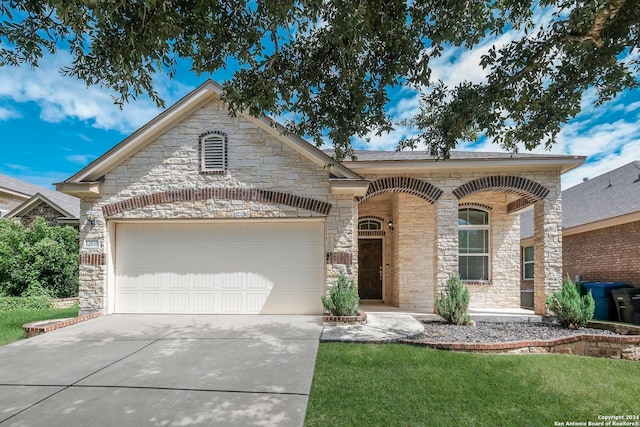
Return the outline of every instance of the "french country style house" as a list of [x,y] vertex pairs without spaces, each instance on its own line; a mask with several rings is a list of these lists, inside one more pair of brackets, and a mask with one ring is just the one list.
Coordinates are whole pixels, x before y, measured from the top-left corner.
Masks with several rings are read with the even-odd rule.
[[545,295],[561,286],[562,261],[560,175],[585,162],[583,157],[529,154],[453,152],[449,161],[436,161],[423,152],[357,151],[357,159],[335,163],[331,156],[266,117],[256,118],[243,114],[231,116],[220,98],[222,87],[209,80],[113,148],[56,187],[61,191],[81,198],[80,302],[82,312],[127,313],[322,313],[321,296],[343,271],[355,280],[362,300],[376,300],[409,310],[433,312],[436,297],[451,274],[460,274],[470,288],[472,308],[520,308],[520,212],[534,210],[535,282],[535,312],[543,313]]

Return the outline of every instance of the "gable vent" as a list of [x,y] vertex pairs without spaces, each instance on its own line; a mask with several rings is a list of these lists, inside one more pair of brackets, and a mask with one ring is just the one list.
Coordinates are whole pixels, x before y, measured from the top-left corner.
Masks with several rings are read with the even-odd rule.
[[217,132],[209,132],[200,136],[201,166],[201,172],[206,173],[224,173],[227,169],[227,139],[225,134]]

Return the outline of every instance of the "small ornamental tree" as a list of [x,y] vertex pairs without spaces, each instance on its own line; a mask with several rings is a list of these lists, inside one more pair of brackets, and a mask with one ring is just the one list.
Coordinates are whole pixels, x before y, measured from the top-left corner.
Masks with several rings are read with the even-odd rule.
[[447,282],[445,290],[439,293],[436,303],[436,307],[439,315],[449,323],[458,325],[469,324],[471,320],[468,311],[470,296],[468,288],[463,282],[459,275],[451,275]]
[[581,297],[574,282],[567,276],[563,283],[562,292],[555,291],[552,296],[547,298],[547,304],[559,323],[563,326],[570,329],[578,329],[586,325],[594,317],[595,302],[590,292],[588,294]]
[[359,309],[359,295],[353,281],[349,280],[345,274],[341,272],[336,283],[329,289],[329,296],[323,295],[321,297],[324,308],[332,315],[337,316],[353,316],[358,315]]
[[66,298],[78,295],[79,268],[78,258],[79,250],[77,230],[71,227],[48,226],[43,218],[38,218],[27,228],[23,227],[20,223],[12,219],[0,219],[0,295],[11,296],[20,296]]

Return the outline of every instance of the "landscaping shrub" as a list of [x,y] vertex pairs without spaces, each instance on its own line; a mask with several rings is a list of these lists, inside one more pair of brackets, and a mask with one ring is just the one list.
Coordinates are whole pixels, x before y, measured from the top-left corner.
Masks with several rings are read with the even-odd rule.
[[436,307],[439,315],[443,317],[448,323],[459,325],[467,324],[471,321],[468,311],[470,296],[468,288],[463,282],[459,275],[452,275],[447,281],[445,290],[439,293],[436,302]]
[[28,309],[37,309],[37,310],[50,308],[51,300],[49,297],[43,296],[15,297],[0,296],[0,311],[6,311]]
[[37,218],[27,229],[18,222],[11,219],[0,219],[0,295],[10,296],[33,295],[40,295],[44,294],[57,298],[64,298],[78,295],[78,231],[71,227],[48,226],[43,218]]
[[595,303],[590,291],[587,295],[581,297],[574,282],[567,276],[563,283],[562,291],[555,291],[552,296],[547,298],[547,303],[557,320],[561,325],[570,329],[577,329],[586,325],[594,317]]
[[344,273],[340,273],[338,280],[329,290],[329,296],[323,295],[321,298],[325,309],[331,314],[337,316],[354,316],[358,314],[359,310],[359,296],[353,281],[350,281]]

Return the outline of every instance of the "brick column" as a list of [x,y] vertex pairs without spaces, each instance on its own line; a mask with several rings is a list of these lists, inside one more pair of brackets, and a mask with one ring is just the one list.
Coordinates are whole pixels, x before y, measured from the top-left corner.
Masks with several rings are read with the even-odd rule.
[[546,297],[551,295],[554,291],[562,289],[562,213],[560,183],[558,179],[556,184],[543,201],[537,202],[534,206],[534,303],[535,314],[545,315]]
[[434,292],[436,297],[439,292],[444,290],[447,281],[451,274],[458,274],[458,199],[450,193],[444,193],[434,205],[435,216],[434,227]]

